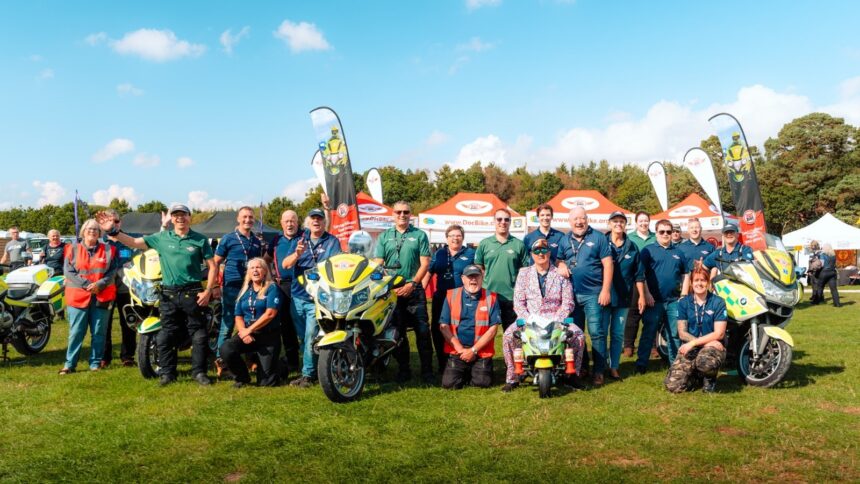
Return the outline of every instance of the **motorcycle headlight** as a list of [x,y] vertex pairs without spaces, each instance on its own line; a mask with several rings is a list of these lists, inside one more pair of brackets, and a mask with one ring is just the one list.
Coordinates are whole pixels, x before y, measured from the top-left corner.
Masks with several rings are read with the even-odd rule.
[[320,288],[317,295],[317,301],[324,307],[328,308],[331,301],[331,295],[326,291]]
[[152,305],[158,301],[158,296],[157,285],[155,282],[147,280],[135,280],[131,280],[130,290],[140,299],[143,304]]
[[787,290],[765,278],[762,278],[762,285],[767,299],[778,303],[784,306],[793,306],[799,301],[799,292],[796,283],[792,289]]
[[749,263],[732,263],[725,269],[724,273],[728,276],[737,280],[738,281],[743,283],[752,288],[755,288],[757,284],[753,276],[742,268]]
[[341,314],[345,314],[350,310],[352,299],[352,292],[350,289],[345,291],[334,291],[332,294],[332,301],[331,308],[334,313]]
[[359,306],[364,304],[368,301],[369,297],[369,288],[365,288],[352,295],[352,299],[351,304],[353,306]]

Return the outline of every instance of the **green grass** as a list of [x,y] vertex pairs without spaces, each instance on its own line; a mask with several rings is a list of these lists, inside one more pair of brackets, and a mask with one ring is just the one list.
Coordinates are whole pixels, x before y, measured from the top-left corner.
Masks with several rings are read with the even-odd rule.
[[[450,392],[436,388],[370,383],[363,400],[347,405],[330,404],[320,389],[250,388],[235,390],[223,382],[204,389],[192,382],[186,372],[179,383],[165,388],[141,378],[136,368],[113,367],[95,374],[85,371],[59,378],[65,347],[66,323],[59,322],[46,352],[26,360],[12,351],[13,362],[0,367],[0,480],[18,482],[73,480],[80,482],[115,481],[491,481],[560,482],[564,480],[599,481],[713,480],[724,481],[859,481],[860,404],[857,393],[860,376],[860,294],[844,294],[845,308],[801,305],[789,329],[796,341],[795,364],[781,387],[766,390],[741,386],[733,376],[720,376],[717,396],[694,393],[672,396],[662,389],[663,369],[653,360],[652,372],[593,390],[564,394],[542,401],[531,387],[503,395],[498,388]],[[502,381],[503,361],[496,361],[497,383]],[[631,373],[632,361],[624,360],[621,373]],[[190,369],[186,353],[181,369]]]

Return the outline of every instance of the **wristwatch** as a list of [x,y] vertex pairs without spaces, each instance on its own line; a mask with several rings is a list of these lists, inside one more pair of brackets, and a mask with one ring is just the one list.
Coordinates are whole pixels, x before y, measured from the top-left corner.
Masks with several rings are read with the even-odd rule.
[[417,288],[419,285],[419,283],[413,280],[414,281],[409,281],[411,285],[412,284],[414,288]]

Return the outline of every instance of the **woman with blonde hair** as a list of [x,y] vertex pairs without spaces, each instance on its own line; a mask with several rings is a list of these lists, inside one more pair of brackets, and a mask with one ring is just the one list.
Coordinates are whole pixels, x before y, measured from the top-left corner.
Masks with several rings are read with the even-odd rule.
[[250,376],[241,355],[245,353],[256,353],[259,360],[257,371],[257,385],[262,386],[277,386],[280,382],[278,363],[280,348],[280,323],[277,314],[280,301],[280,293],[277,286],[273,282],[268,266],[264,259],[258,257],[250,260],[247,265],[247,271],[235,305],[234,329],[236,333],[222,344],[220,351],[221,357],[229,369],[235,376],[234,388],[239,388],[250,383]]
[[819,302],[824,303],[823,293],[825,285],[828,285],[833,302],[833,307],[841,307],[837,286],[836,255],[831,245],[827,243],[822,245],[822,250],[819,254],[819,258],[822,263],[822,268],[816,280],[816,291],[819,298]]

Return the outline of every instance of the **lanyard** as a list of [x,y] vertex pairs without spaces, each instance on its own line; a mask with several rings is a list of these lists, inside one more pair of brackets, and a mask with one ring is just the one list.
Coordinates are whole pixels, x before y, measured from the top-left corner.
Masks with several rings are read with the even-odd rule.
[[[251,319],[250,317],[251,323],[256,322],[256,314],[255,299],[257,295],[253,289],[249,288],[247,292],[248,292],[248,302],[249,310],[251,314]],[[246,320],[246,327],[250,326]]]
[[239,242],[245,256],[245,262],[247,263],[250,259],[248,252],[249,249],[253,247],[253,242],[249,240],[250,247],[247,250],[243,241],[242,242],[242,237],[238,231],[239,230],[235,230],[235,234],[237,239]]
[[447,262],[447,266],[446,271],[443,275],[443,278],[448,279],[453,279],[454,275],[454,270],[453,266],[454,262],[463,250],[462,247],[457,253],[452,256],[446,247]]
[[696,302],[695,297],[693,297],[694,309],[697,325],[697,329],[696,327],[697,332],[701,332],[703,327],[703,321],[705,313],[705,307],[707,303],[707,296],[705,302],[701,306]]
[[309,236],[307,238],[311,256],[313,260],[313,266],[315,267],[318,263],[318,257],[317,250],[323,243],[323,239],[322,235],[316,245],[314,245]]
[[577,264],[578,254],[580,250],[582,245],[585,241],[587,235],[587,231],[583,236],[582,241],[578,242],[572,233],[570,236],[571,246],[573,253],[572,262],[572,266],[576,268]]

